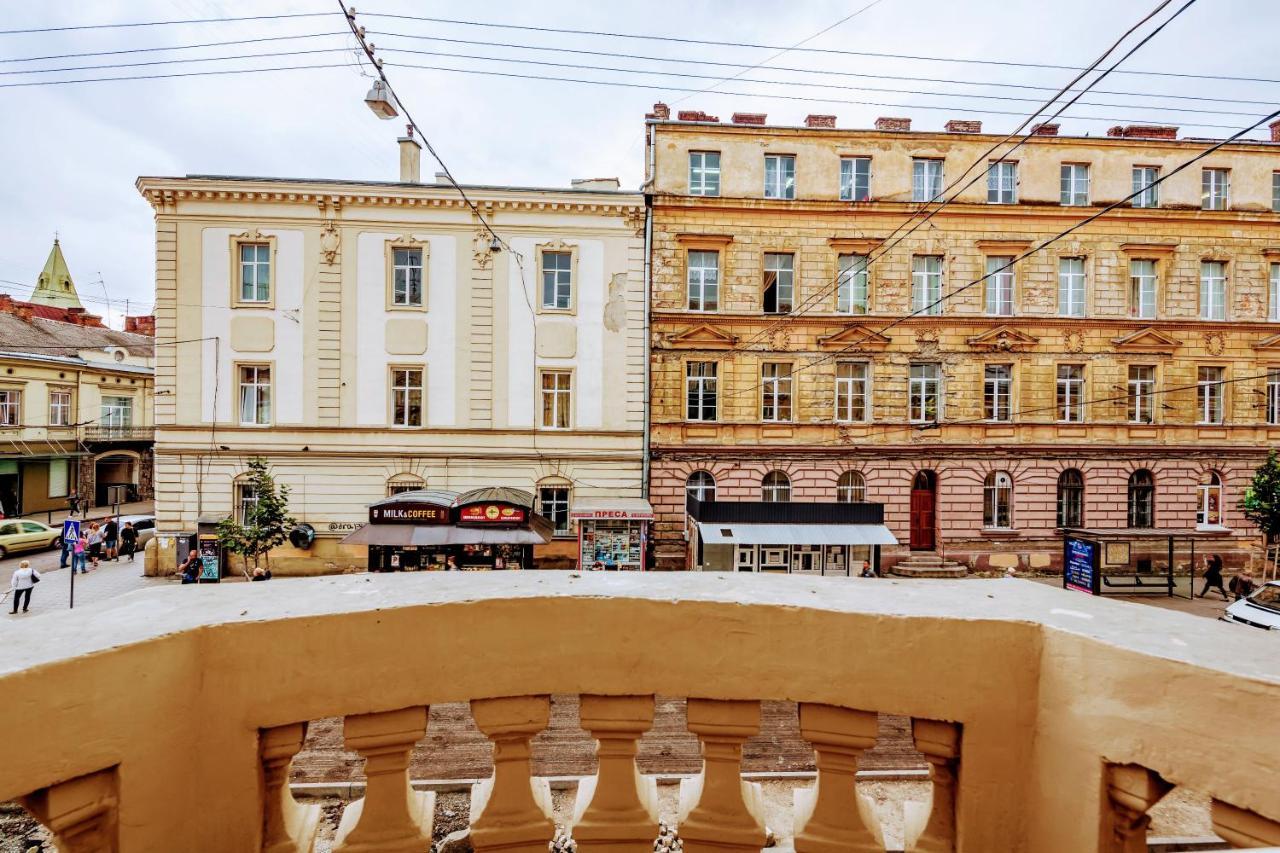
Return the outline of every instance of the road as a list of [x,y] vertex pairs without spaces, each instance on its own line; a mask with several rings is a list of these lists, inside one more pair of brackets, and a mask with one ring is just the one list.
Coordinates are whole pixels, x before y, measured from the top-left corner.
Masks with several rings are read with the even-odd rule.
[[[13,573],[22,559],[28,559],[43,578],[33,591],[28,614],[9,615],[13,604],[11,594],[4,597],[0,619],[32,618],[40,614],[66,609],[70,606],[70,569],[59,569],[60,552],[54,549],[14,555],[0,561],[0,590],[7,590]],[[142,577],[143,562],[140,554],[132,564],[126,558],[116,562],[102,562],[98,569],[75,577],[75,604],[81,606],[104,600],[133,590],[172,583],[167,579]]]

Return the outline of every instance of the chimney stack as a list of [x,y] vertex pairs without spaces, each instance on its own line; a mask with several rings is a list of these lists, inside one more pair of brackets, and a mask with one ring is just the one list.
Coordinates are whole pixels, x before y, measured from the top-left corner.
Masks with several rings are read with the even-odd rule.
[[1158,139],[1165,139],[1172,140],[1177,138],[1178,126],[1128,125],[1126,126],[1114,126],[1107,130],[1107,137]]
[[400,183],[421,183],[421,143],[414,137],[412,125],[407,125],[406,130],[406,135],[398,139],[400,158]]
[[945,125],[945,130],[950,133],[969,133],[976,134],[981,133],[982,125],[981,121],[967,120],[950,120]]
[[124,319],[124,331],[132,333],[151,337],[155,337],[155,319],[154,315],[140,315],[138,316],[126,316]]
[[670,119],[670,106],[661,102],[654,104],[652,113],[646,115],[646,119],[651,119],[665,121]]
[[836,128],[836,115],[827,115],[809,114],[805,120],[805,126],[809,128]]
[[1273,122],[1268,126],[1271,133],[1271,142],[1280,142],[1280,120]]
[[732,116],[731,120],[733,124],[756,125],[762,126],[766,124],[767,114],[735,112]]
[[875,129],[879,131],[910,132],[911,128],[911,118],[906,118],[882,117],[876,119],[875,125]]
[[1057,136],[1061,125],[1054,123],[1041,123],[1034,125],[1031,129],[1032,135],[1041,136]]

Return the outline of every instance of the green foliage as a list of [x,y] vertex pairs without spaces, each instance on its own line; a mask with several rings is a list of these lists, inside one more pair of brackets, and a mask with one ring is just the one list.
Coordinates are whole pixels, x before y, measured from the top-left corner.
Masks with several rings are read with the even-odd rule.
[[1266,461],[1256,470],[1252,481],[1239,504],[1248,519],[1253,523],[1272,541],[1280,537],[1280,458],[1274,448],[1269,451]]
[[263,557],[269,562],[268,552],[286,541],[289,530],[297,524],[288,511],[289,487],[284,485],[277,485],[269,470],[265,459],[256,457],[249,460],[249,472],[244,484],[252,488],[257,500],[246,504],[243,522],[234,517],[222,520],[216,528],[220,544],[228,550],[244,557],[246,561],[252,560],[254,568],[258,568]]

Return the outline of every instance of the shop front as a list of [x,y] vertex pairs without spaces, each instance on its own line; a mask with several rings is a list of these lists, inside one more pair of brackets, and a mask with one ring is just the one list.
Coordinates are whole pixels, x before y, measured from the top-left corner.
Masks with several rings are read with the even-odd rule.
[[578,524],[578,565],[580,569],[644,571],[647,566],[648,540],[649,526],[654,517],[652,506],[642,498],[580,498],[571,507],[570,518]]

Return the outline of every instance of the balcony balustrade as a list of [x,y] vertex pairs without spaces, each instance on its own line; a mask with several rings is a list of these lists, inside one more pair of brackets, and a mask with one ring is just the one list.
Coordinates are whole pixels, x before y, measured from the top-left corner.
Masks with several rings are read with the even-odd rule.
[[84,441],[104,442],[127,441],[131,442],[148,441],[154,441],[154,427],[146,426],[128,426],[90,425],[84,427]]
[[429,732],[429,705],[465,701],[494,750],[494,774],[471,791],[470,838],[475,851],[546,851],[555,833],[547,780],[531,776],[531,740],[549,724],[549,693],[579,694],[581,727],[597,742],[598,773],[579,782],[567,829],[583,853],[652,850],[659,828],[654,779],[636,768],[637,742],[654,723],[654,694],[687,696],[687,727],[702,743],[703,771],[681,783],[678,829],[687,853],[760,850],[767,838],[760,789],[740,774],[744,741],[759,729],[761,698],[797,701],[801,733],[815,750],[816,782],[795,792],[794,826],[769,828],[801,853],[885,851],[883,827],[854,784],[860,754],[876,742],[876,711],[911,717],[913,742],[929,763],[933,797],[906,814],[907,851],[1119,853],[1145,849],[1148,810],[1175,785],[1211,794],[1217,834],[1236,847],[1280,846],[1280,741],[1268,730],[1280,705],[1276,636],[1153,608],[1090,598],[1016,580],[904,581],[741,576],[498,572],[344,577],[143,591],[107,603],[11,624],[0,650],[0,729],[8,733],[0,775],[0,799],[19,799],[53,834],[64,853],[151,851],[313,851],[320,810],[295,801],[286,781],[310,720],[342,716],[345,746],[365,759],[364,797],[344,810],[333,851],[427,851],[432,833],[432,797],[410,787],[408,756]]

